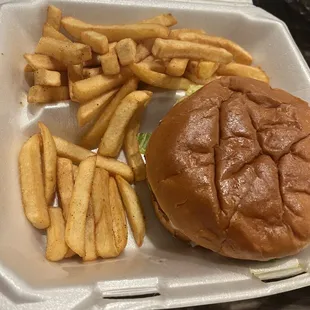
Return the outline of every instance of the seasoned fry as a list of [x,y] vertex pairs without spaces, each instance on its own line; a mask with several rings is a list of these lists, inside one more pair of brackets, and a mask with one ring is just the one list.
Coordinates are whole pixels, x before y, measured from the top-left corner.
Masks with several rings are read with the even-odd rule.
[[121,102],[116,109],[102,138],[99,146],[98,153],[104,156],[112,157],[116,157],[121,149],[125,133],[126,128],[130,120],[139,106],[143,105],[151,99],[152,93],[148,93],[144,91],[134,91],[126,96]]
[[194,75],[199,79],[205,80],[210,78],[210,77],[214,75],[219,66],[219,64],[217,63],[206,61],[199,61],[201,62],[195,61],[190,61],[188,65],[187,70]]
[[177,24],[177,21],[175,17],[170,13],[166,14],[161,14],[152,18],[142,20],[140,23],[144,23],[159,24],[164,26],[169,27],[173,26]]
[[136,55],[136,44],[132,39],[128,38],[120,40],[116,45],[115,48],[120,64],[123,66],[130,65],[128,64],[134,63]]
[[43,150],[43,173],[44,181],[45,195],[47,204],[51,204],[54,198],[56,186],[56,177],[57,155],[55,143],[51,134],[49,130],[42,122],[38,122],[38,124],[41,134]]
[[97,32],[91,31],[86,31],[81,33],[81,42],[91,47],[93,51],[99,54],[105,54],[109,51],[109,47],[108,40],[106,36],[101,34]]
[[145,59],[147,56],[151,55],[152,47],[154,43],[155,39],[148,39],[141,42],[137,45],[136,52],[135,61],[136,63],[141,61]]
[[236,63],[229,63],[231,64],[224,65],[220,65],[217,71],[217,74],[225,76],[238,76],[251,78],[262,81],[268,83],[269,83],[269,79],[265,72],[260,68],[258,67],[254,67]]
[[73,165],[73,177],[74,183],[77,177],[78,170],[78,166],[77,165]]
[[97,257],[96,248],[95,231],[95,227],[94,216],[93,211],[91,205],[89,205],[87,213],[85,229],[85,254],[83,257],[83,261],[91,261],[96,259]]
[[41,69],[36,70],[34,73],[34,83],[35,85],[52,86],[61,86],[61,75],[60,73],[56,71],[52,71],[44,69],[41,68]]
[[96,165],[96,156],[92,156],[80,162],[77,178],[73,190],[72,197],[70,203],[65,232],[65,239],[68,246],[76,253],[81,257],[85,257],[85,237],[86,217],[89,204],[92,184]]
[[100,61],[100,56],[102,56],[98,54],[93,52],[92,54],[92,58],[91,59],[86,61],[83,63],[83,67],[95,67],[100,66],[101,62]]
[[44,37],[48,37],[63,41],[69,42],[73,42],[71,40],[67,38],[67,37],[57,30],[54,27],[47,23],[45,23],[43,27],[43,31],[42,36]]
[[118,90],[119,89],[114,89],[80,106],[78,110],[77,115],[78,122],[81,127],[99,115],[102,110],[111,100]]
[[152,50],[153,56],[160,58],[187,58],[193,60],[205,60],[217,62],[222,63],[228,63],[232,61],[233,57],[231,53],[226,50],[222,48],[204,44],[183,41],[173,40],[166,40],[157,38],[154,43]]
[[123,98],[133,91],[137,90],[139,80],[135,77],[132,77],[124,84],[112,100],[108,106],[104,109],[102,114],[90,130],[84,136],[81,141],[81,145],[90,149],[95,148],[99,143],[105,131],[108,126],[109,122],[117,107],[120,103]]
[[138,41],[150,38],[167,38],[170,30],[166,27],[158,24],[137,24],[115,25],[95,25],[86,23],[80,20],[76,19],[72,17],[64,17],[61,22],[64,29],[74,37],[74,38],[79,39],[81,38],[81,32],[91,30],[102,34],[106,36],[109,42],[119,41],[126,38],[130,38],[136,41]]
[[[75,163],[79,163],[87,158],[96,154],[90,151],[56,136],[53,136],[56,146],[58,156],[68,158]],[[126,164],[115,159],[107,158],[97,155],[97,159],[96,166],[106,169],[110,174],[114,175],[118,174],[125,178],[129,182],[133,182],[133,173],[131,168]]]
[[50,25],[57,30],[59,30],[61,22],[62,14],[61,10],[56,7],[52,5],[49,5],[47,11],[47,16],[46,23]]
[[91,59],[91,50],[89,46],[83,44],[77,43],[72,43],[54,39],[55,38],[42,37],[39,42],[36,48],[36,54],[41,54],[49,56],[54,58],[61,62],[67,64],[80,64],[83,62]]
[[169,75],[179,77],[183,75],[185,71],[189,60],[184,58],[172,58],[167,67],[166,72]]
[[36,70],[42,68],[47,70],[58,71],[67,71],[67,67],[62,63],[58,61],[57,60],[45,55],[33,54],[24,54],[24,57],[33,70]]
[[83,71],[83,77],[85,78],[89,78],[97,75],[102,74],[102,68],[100,67],[97,67],[93,68],[84,68]]
[[[244,64],[249,65],[252,63],[252,56],[245,50],[240,46],[234,42],[227,39],[221,37],[211,36],[205,34],[189,33],[182,33],[179,35],[179,39],[185,41],[200,43],[202,44],[206,44],[225,49],[232,54],[234,59],[236,62]],[[206,59],[212,61],[219,62],[221,62],[213,59]]]
[[200,85],[204,85],[209,83],[215,79],[218,78],[220,78],[214,75],[207,79],[200,79],[195,75],[188,71],[187,70],[184,74],[184,78],[185,77],[196,84]]
[[73,93],[73,84],[78,81],[83,80],[83,66],[82,64],[78,64],[76,65],[68,65],[68,81],[69,89],[70,99],[75,102],[78,102],[77,97],[76,99]]
[[187,90],[188,88],[192,83],[188,80],[184,78],[178,77],[172,77],[165,74],[159,73],[148,69],[143,66],[136,64],[132,64],[131,63],[130,68],[132,71],[138,78],[144,82],[153,86],[170,89],[176,89],[181,90],[179,89]]
[[117,55],[116,54],[114,50],[111,51],[106,54],[100,57],[102,69],[103,74],[106,75],[115,75],[120,73],[120,66]]
[[62,213],[62,209],[55,207],[49,207],[48,209],[50,220],[50,225],[47,229],[47,237],[46,254],[46,258],[51,261],[57,261],[61,260],[65,257],[68,250],[68,247],[65,241],[65,222]]
[[192,33],[205,34],[205,31],[201,29],[194,29],[186,28],[182,28],[180,29],[172,29],[169,34],[169,39],[173,39],[176,40],[180,39],[179,36],[182,33]]
[[60,86],[56,87],[48,86],[35,85],[30,88],[28,93],[27,100],[28,98],[28,103],[51,103],[70,99],[69,95],[69,91],[67,86]]
[[165,73],[166,71],[166,67],[164,61],[161,59],[157,59],[152,55],[149,56],[144,59],[144,60],[139,63],[140,66],[144,66],[146,69],[157,72],[161,73]]
[[141,248],[145,234],[145,222],[143,212],[141,207],[140,202],[136,193],[129,183],[119,176],[115,177],[122,199],[123,203],[125,207],[127,215],[134,237],[136,244]]
[[33,136],[24,143],[19,155],[19,170],[21,190],[22,199],[25,215],[34,227],[41,229],[47,228],[50,224],[49,214],[44,192],[43,174],[41,166],[40,139],[39,134]]

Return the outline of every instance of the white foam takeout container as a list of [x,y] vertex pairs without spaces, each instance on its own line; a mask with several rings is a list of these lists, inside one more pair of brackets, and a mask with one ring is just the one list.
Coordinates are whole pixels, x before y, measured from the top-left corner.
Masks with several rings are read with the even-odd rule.
[[[27,105],[26,94],[29,87],[23,72],[25,52],[33,52],[40,37],[47,4],[45,0],[25,1],[2,4],[0,14],[0,234],[0,309],[142,309],[167,308],[232,301],[269,295],[310,285],[310,276],[307,272],[310,261],[310,248],[293,257],[266,263],[245,262],[224,258],[207,250],[191,247],[175,239],[163,228],[155,217],[146,184],[138,184],[137,189],[146,213],[147,233],[143,247],[139,250],[130,236],[127,248],[121,256],[115,259],[84,263],[74,259],[52,264],[44,259],[45,235],[29,224],[23,213],[21,202],[18,175],[17,156],[23,142],[37,130],[37,121],[41,120],[51,129],[52,133],[74,141],[80,134],[75,117],[77,105],[68,102],[43,106]],[[273,16],[245,1],[235,5],[225,2],[176,1],[98,0],[50,1],[63,10],[64,15],[71,15],[89,22],[100,23],[127,23],[150,17],[163,12],[172,12],[179,21],[178,27],[204,28],[210,34],[220,35],[235,41],[252,53],[256,64],[261,65],[270,76],[272,86],[280,87],[310,102],[310,74],[307,66],[284,24]],[[142,131],[152,131],[182,92],[160,90],[156,92],[146,112]],[[279,280],[283,276],[291,278]],[[261,280],[271,280],[268,284]]]

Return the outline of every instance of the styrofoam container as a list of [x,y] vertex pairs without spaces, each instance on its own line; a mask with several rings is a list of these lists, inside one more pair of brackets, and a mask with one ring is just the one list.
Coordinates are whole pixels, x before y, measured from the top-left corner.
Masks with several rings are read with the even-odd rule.
[[[81,134],[76,121],[76,104],[62,103],[42,106],[27,105],[26,94],[29,86],[23,72],[25,52],[33,52],[40,37],[48,2],[43,0],[25,1],[3,4],[0,11],[0,170],[0,309],[142,309],[167,308],[232,301],[273,294],[310,285],[310,276],[307,272],[310,261],[310,248],[293,257],[266,263],[239,261],[221,257],[207,250],[191,247],[173,238],[160,224],[154,214],[146,184],[140,184],[136,187],[145,210],[147,223],[147,233],[143,248],[137,249],[131,235],[125,252],[115,259],[84,263],[77,259],[68,260],[58,263],[51,263],[44,258],[45,244],[45,234],[33,228],[25,218],[22,208],[19,185],[17,158],[22,143],[37,130],[37,120],[43,121],[54,134],[73,141]],[[64,15],[69,15],[94,23],[128,23],[166,12],[172,12],[179,21],[178,27],[202,28],[211,34],[220,35],[233,40],[251,52],[256,63],[269,73],[272,86],[282,88],[310,102],[310,74],[307,66],[284,24],[266,12],[242,0],[237,6],[226,2],[181,1],[93,0],[49,1],[61,8]],[[161,119],[183,93],[161,90],[156,92],[146,112],[142,131],[152,131]],[[291,276],[285,280],[278,280],[284,276]],[[261,280],[273,280],[267,284]]]

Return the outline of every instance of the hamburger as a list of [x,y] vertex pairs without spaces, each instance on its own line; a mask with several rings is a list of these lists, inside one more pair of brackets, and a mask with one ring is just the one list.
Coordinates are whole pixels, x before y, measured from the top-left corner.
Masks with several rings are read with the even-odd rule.
[[150,138],[146,153],[146,165],[148,181],[154,196],[154,203],[156,214],[167,229],[176,236],[225,256],[240,259],[263,261],[295,254],[308,245],[310,241],[310,110],[306,102],[280,89],[273,89],[266,83],[247,78],[237,77],[223,77],[208,84],[173,107],[161,122]]

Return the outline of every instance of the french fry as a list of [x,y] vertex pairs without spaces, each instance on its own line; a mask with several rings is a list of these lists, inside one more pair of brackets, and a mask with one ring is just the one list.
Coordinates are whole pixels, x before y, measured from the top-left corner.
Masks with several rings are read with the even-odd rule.
[[101,34],[97,32],[91,31],[86,31],[81,33],[81,42],[91,47],[93,51],[99,54],[106,54],[109,50],[108,40],[106,36]]
[[205,34],[205,31],[201,29],[194,29],[186,28],[183,28],[179,29],[174,29],[170,30],[169,37],[169,39],[173,39],[176,40],[180,39],[179,36],[182,33],[192,33]]
[[258,67],[254,67],[236,63],[229,63],[231,64],[224,65],[220,65],[217,71],[217,74],[224,76],[238,76],[251,78],[262,81],[268,83],[269,83],[269,79],[265,72],[260,68]]
[[174,40],[166,40],[157,38],[154,43],[152,50],[153,56],[160,58],[186,58],[192,60],[205,60],[222,63],[228,63],[232,61],[233,55],[229,52],[223,48],[217,47],[210,45],[190,42]]
[[166,73],[169,75],[179,77],[183,75],[185,71],[189,60],[184,58],[173,58],[169,63],[166,69]]
[[59,261],[63,259],[68,251],[68,247],[65,241],[65,221],[63,217],[61,208],[53,207],[49,207],[48,209],[50,220],[50,225],[47,229],[47,239],[46,252],[45,257],[50,261]]
[[184,77],[185,77],[194,83],[199,85],[203,85],[207,84],[216,79],[218,78],[220,78],[214,75],[207,79],[199,79],[196,75],[191,73],[192,72],[187,71],[184,73]]
[[57,30],[59,30],[61,22],[62,14],[61,10],[56,7],[52,5],[49,5],[47,11],[47,16],[46,23],[50,25]]
[[126,128],[130,120],[139,106],[143,105],[151,99],[152,93],[148,93],[144,91],[134,91],[126,96],[121,102],[116,109],[102,138],[99,146],[98,153],[104,156],[113,157],[117,156],[122,146]]
[[102,68],[100,67],[97,67],[93,68],[84,68],[83,71],[83,77],[85,78],[89,78],[97,75],[102,74]]
[[83,66],[82,64],[79,64],[75,65],[68,65],[68,77],[69,93],[71,101],[78,102],[77,98],[74,96],[73,91],[73,84],[78,81],[83,80]]
[[50,224],[48,209],[45,197],[44,188],[43,176],[41,164],[40,143],[40,138],[37,133],[25,142],[19,154],[19,170],[22,200],[25,214],[27,218],[33,226],[39,229],[46,229]]
[[139,63],[140,66],[144,66],[146,69],[157,72],[161,73],[165,73],[166,71],[166,67],[164,61],[161,59],[156,58],[152,55],[150,55],[147,57]]
[[52,71],[44,69],[43,70],[42,68],[35,71],[34,72],[34,83],[35,85],[52,86],[61,86],[61,75],[60,73],[56,71]]
[[69,95],[69,91],[67,86],[57,86],[59,87],[47,86],[35,85],[30,88],[28,93],[27,100],[28,98],[28,103],[51,103],[70,99]]
[[109,179],[109,201],[111,210],[112,220],[112,227],[114,236],[115,246],[118,253],[121,253],[124,249],[126,247],[128,236],[126,217],[125,211],[115,179],[111,176]]
[[92,156],[87,158],[80,163],[77,178],[74,185],[72,196],[70,203],[65,232],[65,239],[68,246],[77,254],[81,257],[85,257],[85,237],[86,217],[89,204],[92,184],[96,165],[96,156]]
[[91,261],[97,259],[96,247],[95,232],[95,226],[93,210],[91,206],[92,205],[89,205],[86,218],[85,233],[85,254],[83,257],[83,261]]
[[116,54],[114,50],[113,51],[106,53],[108,54],[103,55],[100,57],[101,61],[102,71],[104,75],[115,75],[120,73],[120,66],[117,55]]
[[99,115],[102,110],[111,100],[118,90],[119,89],[114,89],[110,91],[109,91],[98,97],[80,106],[77,113],[77,118],[78,122],[81,127]]
[[137,24],[115,25],[99,25],[89,24],[77,19],[70,17],[63,17],[61,23],[65,30],[72,35],[75,39],[80,39],[82,32],[91,30],[102,34],[106,36],[109,42],[114,42],[119,41],[126,38],[130,38],[136,41],[138,41],[150,38],[167,38],[170,30],[166,27],[158,24]]
[[105,92],[117,87],[123,83],[130,77],[132,73],[126,68],[121,70],[121,73],[115,76],[106,76],[100,75],[94,76],[90,78],[79,81],[73,84],[73,93],[79,102],[86,102],[90,100],[99,96]]
[[170,89],[175,89],[179,90],[184,89],[182,90],[187,90],[192,83],[188,80],[184,78],[180,77],[172,77],[165,74],[164,74],[149,70],[142,65],[134,64],[130,64],[130,68],[135,75],[141,80],[146,83],[153,86]]
[[43,27],[42,37],[48,37],[63,41],[68,42],[72,42],[71,40],[67,38],[67,37],[57,30],[54,27],[47,23],[45,23]]
[[33,54],[24,54],[24,57],[33,70],[41,69],[42,68],[47,70],[56,71],[67,71],[67,67],[62,63],[58,61],[57,60],[45,55]]
[[113,43],[109,43],[109,52],[115,51],[115,49],[117,42],[111,42]]
[[40,130],[42,140],[43,152],[43,175],[44,179],[45,197],[48,205],[53,202],[56,188],[56,179],[57,155],[55,143],[51,134],[49,130],[42,122],[37,122]]
[[161,14],[152,18],[142,20],[140,23],[144,23],[159,24],[168,27],[170,27],[177,24],[177,21],[175,17],[170,13],[166,14]]
[[77,177],[78,170],[78,166],[77,165],[73,165],[73,177],[74,183]]
[[[79,163],[87,158],[96,154],[84,148],[69,142],[59,137],[53,136],[55,143],[58,156],[67,158],[71,160],[75,163]],[[102,168],[106,169],[110,174],[115,175],[120,175],[125,178],[129,182],[133,182],[133,173],[131,168],[126,164],[115,159],[107,158],[97,155],[97,159],[96,166]]]
[[148,39],[141,42],[137,45],[136,51],[135,62],[137,63],[143,60],[148,56],[151,55],[152,49],[155,39]]
[[132,77],[122,86],[110,103],[103,111],[101,115],[90,130],[84,136],[81,141],[81,145],[87,148],[92,149],[98,146],[103,135],[107,128],[111,118],[115,111],[118,105],[119,105],[123,98],[133,91],[137,89],[139,81],[136,77]]
[[214,75],[214,74],[217,70],[219,66],[219,64],[217,63],[206,61],[199,61],[201,62],[195,61],[190,61],[188,64],[187,69],[189,72],[193,74],[199,79],[205,80],[210,78],[210,77]]
[[125,207],[127,215],[134,237],[136,244],[141,248],[145,234],[145,222],[143,213],[140,202],[136,193],[129,183],[119,176],[115,177],[118,187],[119,191],[121,195],[123,203]]
[[65,63],[66,65],[71,64],[80,64],[86,61],[91,59],[91,50],[89,46],[83,44],[77,43],[72,43],[63,41],[48,37],[42,37],[39,42],[36,48],[36,54],[41,54],[49,56],[54,58],[61,62]]
[[[250,65],[252,62],[252,56],[245,50],[240,46],[234,42],[230,40],[221,37],[211,36],[205,34],[189,33],[182,33],[178,36],[180,40],[198,43],[210,45],[221,48],[223,48],[232,54],[235,61],[243,64]],[[221,62],[214,59],[206,59],[216,62]]]
[[132,39],[128,38],[120,40],[116,45],[115,48],[120,64],[123,66],[130,65],[128,64],[134,63],[136,55],[136,44]]
[[100,56],[102,56],[98,54],[93,52],[92,54],[92,58],[88,60],[83,63],[83,67],[96,67],[101,65]]

